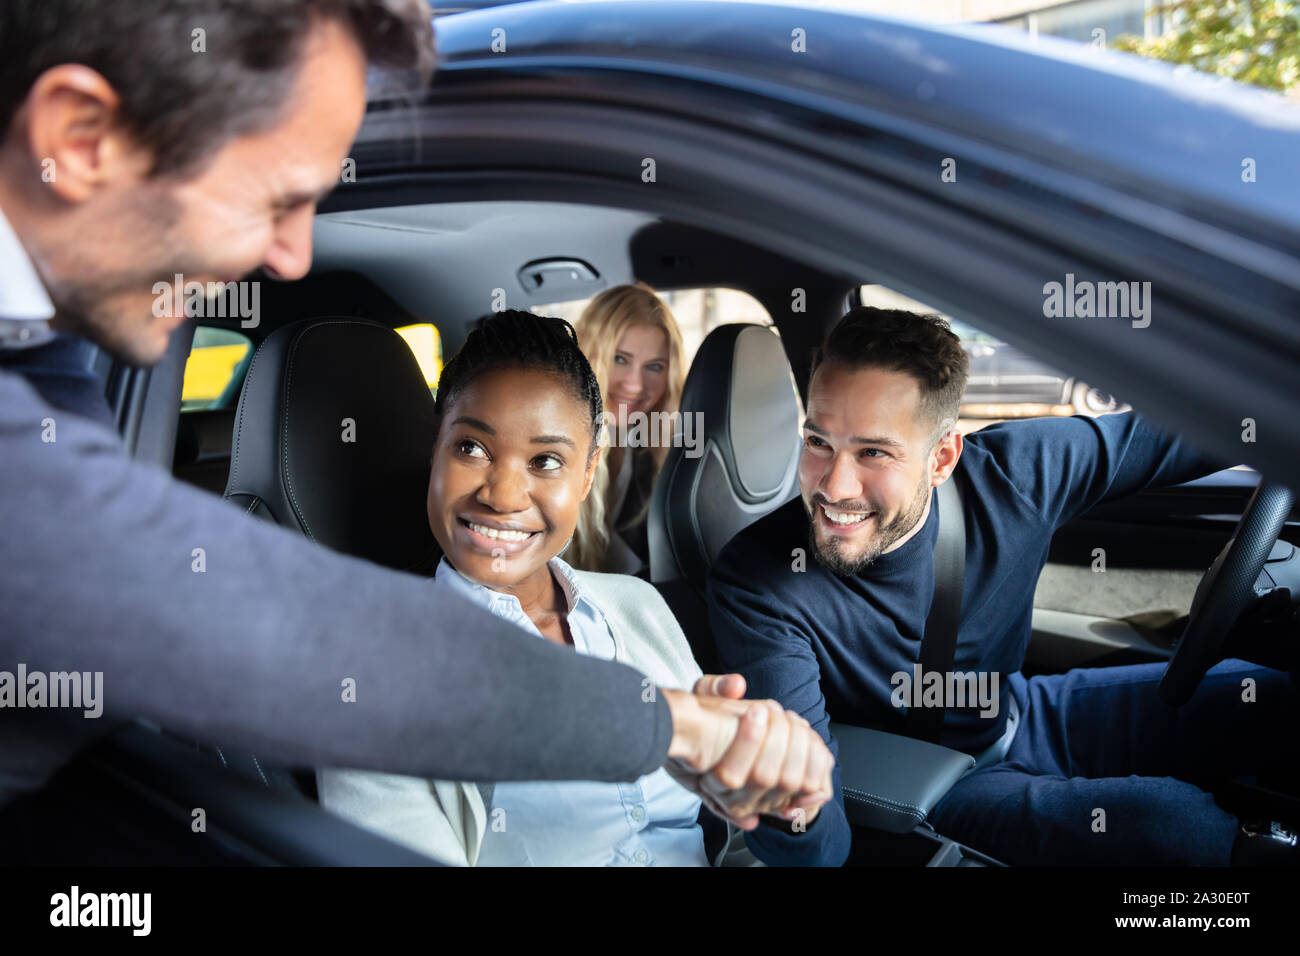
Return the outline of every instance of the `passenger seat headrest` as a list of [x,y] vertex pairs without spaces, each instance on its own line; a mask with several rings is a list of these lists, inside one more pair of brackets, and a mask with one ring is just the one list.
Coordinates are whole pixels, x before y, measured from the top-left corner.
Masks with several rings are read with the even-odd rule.
[[274,331],[259,347],[252,360],[236,412],[230,472],[225,495],[249,511],[299,531],[329,548],[394,568],[429,572],[437,558],[437,545],[429,529],[425,505],[434,429],[434,402],[417,361],[402,337],[386,326],[366,320],[342,317],[309,319]]

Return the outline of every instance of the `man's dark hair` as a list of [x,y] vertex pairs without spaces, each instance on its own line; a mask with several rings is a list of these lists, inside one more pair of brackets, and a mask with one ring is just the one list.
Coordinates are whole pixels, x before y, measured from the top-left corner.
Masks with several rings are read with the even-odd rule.
[[852,369],[871,367],[905,372],[918,381],[921,397],[920,411],[934,424],[936,440],[956,423],[969,372],[969,359],[958,337],[940,315],[859,306],[844,315],[813,355],[812,374],[824,361],[832,361]]
[[523,310],[507,310],[486,316],[468,336],[463,346],[445,366],[439,379],[434,410],[439,421],[458,395],[479,376],[505,368],[551,372],[562,379],[576,399],[590,408],[593,440],[589,456],[596,452],[603,407],[601,388],[591,365],[579,346],[573,325],[561,318],[539,316]]
[[[411,72],[413,84],[427,81],[433,62],[432,14],[427,0],[0,0],[0,141],[7,135],[16,111],[40,74],[60,64],[80,64],[98,71],[119,94],[122,120],[131,133],[155,154],[153,175],[195,171],[230,139],[269,128],[283,115],[308,36],[323,19],[343,24],[360,43],[368,62],[386,75]],[[196,29],[202,29],[203,52],[194,52]]]

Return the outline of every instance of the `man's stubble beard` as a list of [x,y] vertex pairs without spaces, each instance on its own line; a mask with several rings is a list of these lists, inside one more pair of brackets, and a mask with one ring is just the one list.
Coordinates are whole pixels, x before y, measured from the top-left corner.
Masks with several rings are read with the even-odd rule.
[[924,512],[932,490],[927,476],[923,476],[915,496],[904,513],[877,531],[864,551],[854,559],[845,558],[837,549],[824,549],[818,546],[815,527],[816,515],[809,513],[809,545],[816,560],[834,574],[846,577],[856,575],[870,565],[888,548],[915,528]]
[[[100,221],[112,224],[104,231],[83,237],[54,251],[50,258],[56,263],[57,276],[46,278],[50,297],[56,308],[56,328],[89,340],[121,360],[135,366],[150,366],[161,358],[154,344],[153,327],[163,319],[154,316],[151,307],[146,314],[136,314],[136,306],[126,304],[132,300],[144,301],[158,281],[172,287],[176,273],[187,274],[190,257],[180,237],[178,222],[183,210],[179,202],[162,184],[134,192],[103,214]],[[109,249],[108,259],[120,261],[122,254],[114,245],[128,247],[130,260],[115,268],[105,265],[101,251]]]

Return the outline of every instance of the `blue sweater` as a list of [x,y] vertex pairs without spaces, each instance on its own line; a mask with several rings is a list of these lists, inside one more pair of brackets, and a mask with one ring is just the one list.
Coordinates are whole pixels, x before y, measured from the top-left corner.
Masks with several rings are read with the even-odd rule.
[[[773,698],[806,718],[835,752],[829,720],[902,733],[905,711],[890,700],[899,685],[890,678],[901,671],[912,676],[933,594],[933,552],[940,520],[934,498],[922,531],[854,577],[840,577],[819,564],[810,551],[808,517],[798,498],[740,532],[717,557],[709,579],[710,619],[723,669],[744,674],[750,697]],[[996,424],[968,436],[958,467],[966,476],[966,558],[962,615],[953,671],[997,674],[1000,699],[994,715],[981,717],[979,706],[947,712],[941,743],[976,755],[998,739],[1006,723],[1009,676],[1021,668],[1030,636],[1034,592],[1055,530],[1101,502],[1202,476],[1224,467],[1130,413],[1095,418],[1058,418]],[[746,837],[754,854],[770,865],[841,865],[847,857],[851,840],[836,766],[833,798],[803,834],[790,834],[765,823]],[[806,555],[806,569],[797,570],[796,548]]]

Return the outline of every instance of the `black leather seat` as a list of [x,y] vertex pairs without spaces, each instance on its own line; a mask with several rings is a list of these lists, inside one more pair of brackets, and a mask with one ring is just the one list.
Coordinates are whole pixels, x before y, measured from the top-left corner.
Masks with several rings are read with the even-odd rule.
[[729,324],[714,329],[700,345],[685,382],[680,407],[683,415],[698,415],[702,430],[697,449],[672,448],[655,486],[648,522],[651,579],[675,613],[704,672],[716,673],[717,662],[704,604],[706,575],[717,554],[736,533],[797,495],[802,407],[783,346],[774,328],[753,324]]
[[229,479],[231,446],[234,429],[236,410],[232,407],[182,412],[177,429],[173,459],[173,474],[179,479],[215,494],[222,495]]
[[398,333],[378,323],[352,318],[319,318],[291,324],[268,335],[253,357],[236,412],[230,471],[224,497],[240,504],[246,511],[295,529],[326,547],[394,568],[432,573],[439,552],[427,522],[425,502],[434,429],[433,399],[413,354]]
[[[230,469],[224,495],[249,513],[297,530],[326,547],[397,569],[431,575],[441,554],[428,526],[425,504],[434,430],[433,399],[410,348],[394,330],[372,321],[341,317],[312,319],[291,324],[270,334],[254,354],[235,414]],[[314,770],[274,768],[251,753],[210,748],[222,764],[276,789],[315,795]]]

